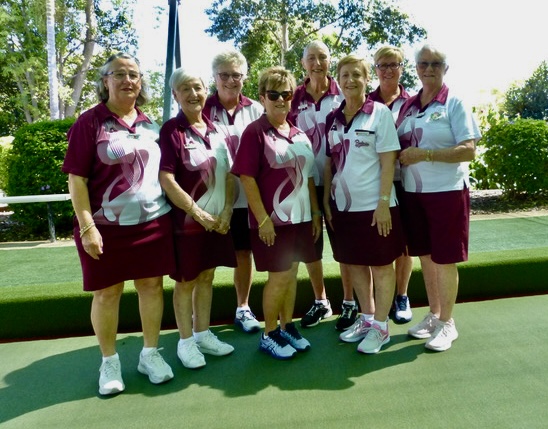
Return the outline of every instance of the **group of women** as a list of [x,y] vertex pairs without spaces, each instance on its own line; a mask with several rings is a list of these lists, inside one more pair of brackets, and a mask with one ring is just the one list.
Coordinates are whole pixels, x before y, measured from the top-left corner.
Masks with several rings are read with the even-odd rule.
[[377,52],[374,66],[381,86],[367,96],[370,68],[364,59],[351,54],[338,62],[336,80],[329,75],[330,50],[319,40],[308,45],[301,60],[308,77],[300,87],[291,73],[282,67],[265,68],[259,76],[259,104],[240,93],[248,65],[239,52],[220,53],[212,62],[217,92],[208,97],[206,83],[199,75],[177,68],[169,83],[181,111],[160,129],[139,110],[148,95],[138,61],[128,54],[114,54],[101,69],[97,92],[102,102],[80,116],[68,134],[69,145],[62,170],[69,174],[69,187],[75,211],[75,239],[83,271],[84,289],[93,293],[91,320],[103,356],[98,391],[104,396],[125,390],[116,343],[119,304],[125,280],[133,280],[138,294],[144,344],[137,369],[157,385],[173,378],[173,371],[159,353],[158,343],[163,307],[162,279],[165,274],[175,280],[173,302],[180,338],[176,352],[184,367],[197,368],[205,366],[204,354],[228,355],[235,349],[209,331],[213,276],[216,266],[233,267],[237,301],[235,324],[247,333],[261,329],[248,304],[254,260],[256,270],[269,272],[263,293],[264,328],[258,349],[278,359],[288,359],[311,348],[293,321],[299,262],[306,263],[316,300],[301,322],[302,327],[313,326],[333,313],[323,285],[322,232],[325,221],[335,260],[340,262],[344,299],[337,324],[342,342],[359,342],[358,352],[376,353],[389,341],[388,320],[397,284],[396,310],[404,322],[411,319],[406,290],[411,270],[410,255],[420,257],[431,312],[408,333],[416,338],[427,338],[426,347],[440,351],[448,349],[458,336],[452,316],[458,284],[456,263],[467,259],[469,202],[467,168],[480,135],[472,115],[442,82],[448,67],[444,53],[426,44],[416,54],[416,70],[424,87],[411,98],[399,83],[404,61],[402,50],[386,46]]

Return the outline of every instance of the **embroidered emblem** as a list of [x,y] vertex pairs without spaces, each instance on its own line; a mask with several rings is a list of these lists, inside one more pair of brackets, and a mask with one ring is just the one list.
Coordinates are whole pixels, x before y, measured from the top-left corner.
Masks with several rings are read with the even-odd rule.
[[368,142],[359,140],[360,139],[356,139],[355,142],[355,147],[357,148],[364,147],[368,147],[371,145]]
[[433,112],[430,117],[430,118],[431,121],[435,121],[441,118],[442,116],[440,112]]

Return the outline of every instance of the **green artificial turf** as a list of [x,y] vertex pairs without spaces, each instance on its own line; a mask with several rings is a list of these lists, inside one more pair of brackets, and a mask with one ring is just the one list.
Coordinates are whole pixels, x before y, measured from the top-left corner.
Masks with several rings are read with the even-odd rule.
[[[122,363],[126,392],[114,397],[102,398],[96,394],[100,354],[94,336],[0,344],[0,428],[5,429],[34,428],[153,428],[262,429],[407,428],[486,429],[545,428],[547,419],[548,375],[547,356],[548,295],[536,296],[457,304],[454,313],[459,336],[449,351],[441,353],[429,352],[424,347],[424,340],[411,339],[406,335],[407,325],[390,324],[391,342],[377,355],[368,356],[356,352],[356,344],[345,344],[338,341],[334,317],[302,332],[311,342],[312,349],[287,362],[277,361],[258,351],[258,334],[250,335],[234,331],[232,326],[217,326],[212,329],[219,337],[235,346],[235,353],[226,357],[206,356],[207,366],[199,370],[189,370],[183,367],[176,357],[177,332],[164,330],[159,340],[163,355],[174,371],[175,379],[164,385],[153,385],[136,370],[142,339],[141,334],[120,334],[117,344]],[[414,321],[420,320],[428,309],[414,307]]]

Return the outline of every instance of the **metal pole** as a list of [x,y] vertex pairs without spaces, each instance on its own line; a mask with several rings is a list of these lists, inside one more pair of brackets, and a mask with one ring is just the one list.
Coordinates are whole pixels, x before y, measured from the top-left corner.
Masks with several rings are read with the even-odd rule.
[[50,236],[50,242],[54,243],[56,241],[55,224],[54,226],[53,214],[50,202],[47,202],[47,212],[48,224]]
[[171,117],[171,109],[172,97],[169,85],[169,80],[174,69],[173,64],[174,58],[178,58],[177,68],[180,66],[180,52],[177,55],[176,49],[180,51],[178,24],[178,11],[177,11],[179,0],[168,0],[169,6],[168,37],[167,43],[166,64],[165,75],[164,94],[163,117],[163,122],[165,122]]

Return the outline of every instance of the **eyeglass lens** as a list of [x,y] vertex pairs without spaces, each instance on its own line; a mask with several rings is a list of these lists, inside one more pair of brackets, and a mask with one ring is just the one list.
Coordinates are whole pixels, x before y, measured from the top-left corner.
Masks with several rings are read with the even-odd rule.
[[218,73],[218,76],[222,79],[220,80],[227,81],[230,77],[235,81],[239,81],[242,79],[243,75],[244,74],[238,73],[228,73],[224,72],[222,73]]
[[444,66],[446,64],[443,62],[429,62],[423,61],[417,63],[417,67],[420,69],[426,69],[430,66],[434,69],[438,69]]

